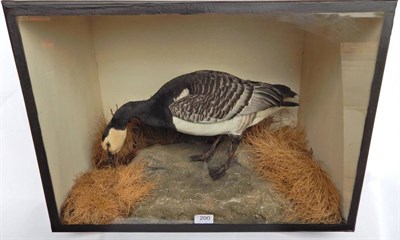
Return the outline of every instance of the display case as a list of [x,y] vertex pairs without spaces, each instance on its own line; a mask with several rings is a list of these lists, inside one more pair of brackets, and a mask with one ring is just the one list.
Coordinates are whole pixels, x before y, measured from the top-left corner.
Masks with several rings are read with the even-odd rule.
[[[180,2],[124,1],[2,1],[29,121],[53,231],[161,231],[165,232],[264,231],[354,231],[370,143],[394,15],[397,1],[210,1]],[[282,186],[291,184],[291,193],[281,192],[270,178],[276,170],[263,173],[260,166],[254,166],[253,158],[260,155],[251,135],[240,145],[236,160],[221,179],[213,180],[208,175],[204,163],[178,160],[180,154],[185,158],[197,151],[206,149],[210,139],[197,141],[185,140],[147,146],[131,156],[130,168],[140,162],[152,191],[145,194],[125,213],[105,222],[70,222],[63,220],[65,209],[74,193],[74,185],[82,181],[83,173],[117,168],[114,163],[100,169],[93,162],[93,144],[100,147],[100,140],[94,137],[99,120],[104,119],[108,123],[118,107],[129,101],[148,99],[164,84],[175,77],[200,70],[211,70],[229,73],[242,79],[289,86],[296,94],[298,106],[276,113],[274,120],[302,132],[303,150],[312,159],[311,166],[321,172],[303,172],[303,168],[283,159],[279,166],[282,171],[288,171],[287,165],[295,166],[290,175],[297,176],[294,184],[287,180],[279,180]],[[292,193],[298,190],[317,199],[315,188],[321,190],[325,185],[315,187],[301,178],[308,174],[326,180],[333,190],[327,194],[327,209],[337,200],[340,217],[333,221],[321,219],[283,218],[282,214],[288,215],[297,201]],[[92,216],[115,209],[95,202],[88,214]],[[114,180],[110,177],[101,182],[87,180],[93,184],[90,189]],[[79,211],[75,204],[69,214]],[[220,152],[229,147],[226,143],[220,147]],[[266,139],[265,144],[272,146],[271,139]],[[124,197],[131,198],[135,189]],[[105,189],[93,194],[101,194],[109,190]],[[122,195],[113,194],[114,201]],[[284,135],[283,142],[290,138]]]

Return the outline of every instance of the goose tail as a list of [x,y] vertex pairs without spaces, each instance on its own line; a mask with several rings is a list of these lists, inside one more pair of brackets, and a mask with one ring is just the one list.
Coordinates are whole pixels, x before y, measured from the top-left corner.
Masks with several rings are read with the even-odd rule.
[[278,90],[283,97],[283,101],[281,104],[281,106],[294,107],[299,105],[297,102],[297,98],[295,98],[297,95],[297,93],[293,92],[290,88],[284,85],[277,84],[273,84],[274,88]]

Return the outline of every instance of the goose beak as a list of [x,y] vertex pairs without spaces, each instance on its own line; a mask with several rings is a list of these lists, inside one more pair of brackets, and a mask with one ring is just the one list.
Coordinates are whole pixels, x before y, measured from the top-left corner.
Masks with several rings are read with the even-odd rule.
[[115,158],[115,154],[114,156],[110,151],[107,151],[108,155],[108,161],[114,162]]

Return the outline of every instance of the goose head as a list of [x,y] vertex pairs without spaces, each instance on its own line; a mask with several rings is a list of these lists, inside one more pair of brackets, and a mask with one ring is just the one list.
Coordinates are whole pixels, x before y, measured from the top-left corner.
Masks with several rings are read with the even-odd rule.
[[102,136],[102,143],[101,141],[102,148],[110,154],[115,154],[119,152],[123,146],[125,142],[127,134],[127,126],[129,121],[134,118],[140,118],[139,116],[143,115],[143,112],[148,111],[149,107],[146,103],[148,101],[136,101],[126,103],[116,110],[111,120],[105,129]]
[[101,144],[102,148],[110,154],[115,154],[119,152],[124,144],[126,139],[127,133],[127,125],[129,117],[129,109],[124,105],[116,111],[111,120],[103,132]]
[[114,154],[118,153],[121,149],[125,142],[126,137],[127,133],[126,126],[125,129],[120,129],[113,126],[112,127],[111,121],[110,123],[106,128],[102,136],[102,140],[101,144],[102,148],[110,154]]

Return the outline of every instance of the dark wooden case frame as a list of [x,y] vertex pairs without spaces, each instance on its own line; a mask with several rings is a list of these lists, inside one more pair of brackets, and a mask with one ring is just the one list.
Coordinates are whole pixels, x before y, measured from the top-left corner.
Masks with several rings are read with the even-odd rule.
[[[91,232],[95,231],[102,232],[257,232],[298,231],[354,231],[361,193],[373,127],[384,69],[397,0],[375,0],[343,1],[339,0],[325,1],[284,0],[272,1],[214,2],[160,2],[126,1],[98,1],[94,0],[78,1],[35,1],[3,0],[2,3],[24,99],[35,149],[52,229],[55,232]],[[40,127],[37,110],[33,93],[20,33],[17,21],[17,16],[61,16],[84,15],[126,15],[149,14],[190,14],[213,13],[318,13],[320,12],[384,12],[384,21],[378,51],[363,134],[355,181],[348,220],[340,224],[115,224],[93,225],[65,225],[61,224],[56,203]]]

